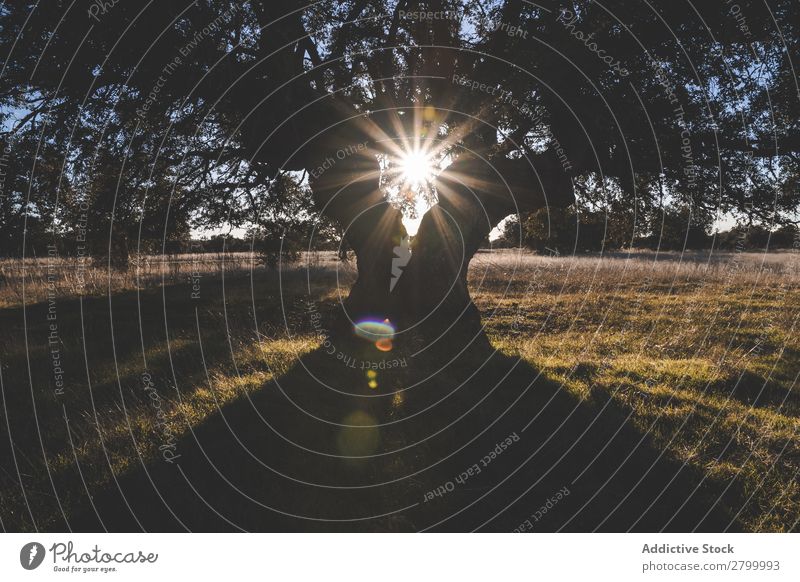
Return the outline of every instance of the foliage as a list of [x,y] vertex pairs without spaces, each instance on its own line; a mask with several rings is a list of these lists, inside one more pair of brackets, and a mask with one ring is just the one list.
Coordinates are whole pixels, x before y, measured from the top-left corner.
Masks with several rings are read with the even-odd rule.
[[[190,228],[251,227],[278,222],[298,199],[308,221],[318,211],[301,189],[316,143],[308,141],[331,124],[338,103],[368,115],[389,142],[418,131],[420,111],[433,111],[422,124],[423,136],[449,140],[453,156],[467,148],[492,158],[528,156],[544,149],[561,147],[576,182],[598,174],[617,181],[619,194],[601,207],[609,213],[603,236],[617,242],[631,219],[623,214],[647,209],[652,216],[670,204],[710,214],[730,213],[743,221],[773,225],[798,218],[798,91],[790,59],[797,60],[798,4],[792,0],[770,0],[768,10],[746,4],[747,33],[718,5],[697,7],[693,15],[677,2],[654,9],[644,4],[573,2],[566,8],[555,2],[444,0],[429,2],[358,0],[301,3],[290,0],[200,1],[188,5],[119,3],[93,17],[71,3],[57,0],[44,7],[30,0],[5,4],[1,10],[3,53],[9,56],[0,83],[3,141],[15,151],[0,203],[0,251],[20,253],[21,232],[27,232],[28,254],[40,252],[44,234],[74,233],[76,206],[87,200],[91,203],[90,236],[93,249],[129,248],[141,238],[180,239]],[[593,225],[604,189],[597,184],[584,193],[580,213]],[[401,12],[419,9],[449,11],[456,17],[431,21],[401,17]],[[453,83],[453,74],[478,81],[509,99]],[[621,62],[610,68],[591,47],[600,47]],[[495,23],[507,23],[526,33],[513,35]],[[594,45],[577,39],[592,30]]]

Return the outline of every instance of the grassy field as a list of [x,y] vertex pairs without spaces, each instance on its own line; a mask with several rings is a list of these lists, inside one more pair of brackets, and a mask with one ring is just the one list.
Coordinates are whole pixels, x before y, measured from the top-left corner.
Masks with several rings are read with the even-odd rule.
[[624,259],[528,259],[522,280],[534,279],[532,287],[522,282],[501,299],[497,293],[510,269],[486,258],[487,289],[476,293],[476,301],[485,313],[492,343],[506,353],[518,355],[583,399],[612,399],[630,413],[633,423],[673,457],[737,492],[731,503],[747,530],[778,531],[796,529],[800,513],[800,433],[800,397],[797,384],[800,361],[798,338],[800,295],[797,256],[723,255],[709,263],[705,257],[664,257],[656,263],[650,253]]
[[[187,457],[186,444],[218,424],[221,412],[248,402],[305,366],[335,377],[340,367],[318,363],[320,337],[307,313],[312,303],[325,320],[354,278],[353,267],[318,254],[307,269],[300,265],[275,272],[260,267],[248,256],[199,260],[190,256],[173,263],[150,259],[123,275],[89,267],[79,275],[69,261],[0,264],[0,363],[3,419],[0,423],[0,514],[4,530],[64,529],[80,513],[101,502],[101,492],[121,486],[130,475],[175,455]],[[594,418],[612,408],[663,457],[691,474],[686,487],[712,487],[716,501],[740,530],[796,531],[800,517],[800,402],[797,379],[800,363],[797,330],[800,307],[800,259],[793,254],[656,255],[644,252],[604,257],[543,257],[511,251],[480,252],[471,266],[470,284],[492,345],[504,355],[523,363]],[[382,478],[415,463],[388,455],[382,468],[342,465],[336,476]],[[332,446],[347,447],[354,430],[362,447],[365,430],[344,428]],[[402,417],[403,393],[390,394],[389,419]],[[424,492],[438,477],[413,479],[405,487]],[[387,433],[380,446],[402,448],[404,437]],[[287,456],[284,470],[307,470]],[[346,425],[370,424],[351,414]],[[383,521],[374,529],[392,529],[392,523]],[[406,376],[386,374],[389,383]]]

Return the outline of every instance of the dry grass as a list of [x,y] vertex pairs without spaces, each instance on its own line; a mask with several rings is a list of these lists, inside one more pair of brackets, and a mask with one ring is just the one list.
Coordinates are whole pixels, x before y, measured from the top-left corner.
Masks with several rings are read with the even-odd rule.
[[[0,513],[5,529],[47,529],[91,492],[109,484],[112,472],[119,475],[158,455],[167,430],[179,438],[230,402],[254,391],[281,374],[319,343],[303,315],[299,297],[312,298],[325,308],[336,302],[336,285],[352,282],[352,266],[338,270],[332,255],[313,256],[310,277],[300,265],[275,273],[254,265],[253,257],[246,254],[197,263],[189,255],[174,263],[145,258],[128,274],[89,269],[84,288],[76,284],[74,265],[61,261],[55,285],[59,347],[67,381],[63,395],[56,394],[49,337],[47,258],[20,266],[4,262],[0,305],[0,350],[4,420],[0,425]],[[747,529],[773,531],[795,530],[800,513],[800,439],[797,326],[800,313],[800,264],[796,255],[727,254],[713,257],[641,254],[615,257],[548,258],[505,251],[478,254],[471,269],[471,286],[495,347],[523,358],[585,402],[601,403],[609,399],[630,412],[632,421],[668,455],[701,471],[709,479],[729,484],[726,501]],[[153,405],[143,390],[142,374],[150,372],[167,420],[158,426]],[[191,275],[200,274],[201,299],[191,299]],[[26,310],[20,309],[24,276]]]
[[[628,412],[638,429],[654,437],[659,448],[724,484],[737,499],[735,510],[747,529],[777,531],[796,528],[800,514],[800,489],[797,478],[800,467],[800,395],[797,384],[800,350],[797,340],[800,311],[800,278],[797,255],[728,255],[712,261],[680,261],[672,255],[656,263],[651,253],[637,253],[626,259],[557,258],[527,257],[518,262],[510,253],[479,255],[472,273],[473,288],[483,287],[474,296],[483,313],[493,345],[507,353],[517,354],[584,401],[611,399]],[[514,264],[519,268],[509,286]],[[497,291],[508,286],[505,296]]]
[[479,252],[471,263],[471,282],[474,288],[479,287],[481,279],[485,277],[491,293],[495,292],[495,287],[513,279],[518,286],[526,286],[532,274],[539,273],[558,289],[583,289],[589,292],[593,289],[602,290],[622,287],[645,288],[649,285],[722,284],[741,288],[746,286],[797,285],[800,281],[800,253],[785,252],[771,253],[693,252],[689,253],[638,251],[563,257],[540,255],[514,249]]
[[[95,264],[90,259],[83,260],[61,257],[30,258],[23,261],[15,259],[0,259],[0,308],[46,301],[53,292],[60,298],[93,297],[140,289],[145,289],[191,282],[192,278],[215,277],[237,277],[267,269],[258,254],[247,252],[230,253],[208,253],[168,255],[136,255],[131,258],[129,271],[121,271],[102,264]],[[298,264],[316,269],[332,269],[337,266],[336,255],[330,252],[303,253]]]

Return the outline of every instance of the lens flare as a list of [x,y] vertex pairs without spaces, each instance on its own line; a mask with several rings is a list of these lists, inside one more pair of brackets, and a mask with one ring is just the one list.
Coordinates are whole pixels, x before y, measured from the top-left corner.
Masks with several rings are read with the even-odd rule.
[[364,320],[359,322],[354,325],[354,331],[355,335],[374,344],[377,349],[384,352],[392,350],[392,340],[395,334],[395,328],[391,324],[388,319],[382,321],[374,320]]
[[350,425],[342,427],[337,438],[337,447],[340,455],[347,456],[362,456],[371,455],[378,448],[380,441],[380,433],[375,418],[363,411],[355,411],[344,418],[341,424]]
[[382,339],[375,342],[375,347],[380,351],[384,352],[388,352],[392,350],[393,344],[391,340],[387,339]]

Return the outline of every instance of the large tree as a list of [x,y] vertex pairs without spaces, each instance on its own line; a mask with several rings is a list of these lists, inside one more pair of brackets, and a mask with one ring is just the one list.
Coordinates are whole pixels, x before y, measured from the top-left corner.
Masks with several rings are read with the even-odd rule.
[[[799,13],[796,0],[728,3],[568,2],[510,0],[396,1],[186,0],[147,2],[19,2],[3,4],[0,42],[5,58],[0,84],[6,143],[34,127],[50,156],[57,150],[65,180],[79,186],[74,197],[92,196],[94,181],[113,175],[139,195],[111,219],[149,221],[147,196],[162,196],[168,209],[157,218],[168,224],[172,199],[182,212],[190,207],[195,226],[267,225],[296,205],[286,197],[310,188],[307,211],[337,222],[357,257],[359,276],[345,305],[350,320],[369,315],[389,318],[401,327],[435,332],[457,322],[473,328],[479,321],[466,288],[466,266],[488,234],[507,215],[573,205],[594,212],[630,211],[631,241],[659,227],[637,217],[641,211],[678,205],[702,222],[728,213],[767,224],[797,219],[799,161],[797,58]],[[409,264],[399,267],[407,235],[401,214],[426,196],[431,204],[413,240]],[[431,180],[408,171],[409,159],[427,159],[443,170]]]

